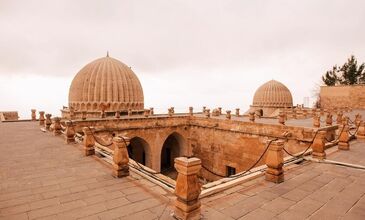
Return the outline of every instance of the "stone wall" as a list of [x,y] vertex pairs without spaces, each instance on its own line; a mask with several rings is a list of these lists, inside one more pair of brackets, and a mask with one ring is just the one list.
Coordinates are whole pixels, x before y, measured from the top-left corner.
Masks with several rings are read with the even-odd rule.
[[18,112],[16,111],[8,111],[6,112],[0,112],[0,121],[14,121],[19,119]]
[[321,86],[320,93],[321,108],[329,109],[334,108],[346,108],[348,107],[356,109],[365,109],[365,85],[353,85],[351,86]]

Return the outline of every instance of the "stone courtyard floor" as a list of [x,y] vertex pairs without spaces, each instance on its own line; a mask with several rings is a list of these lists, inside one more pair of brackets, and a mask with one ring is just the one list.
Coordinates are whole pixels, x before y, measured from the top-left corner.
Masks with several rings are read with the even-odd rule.
[[[81,145],[67,145],[61,137],[55,137],[50,133],[43,133],[36,122],[15,122],[13,123],[0,123],[0,219],[144,219],[172,219],[171,214],[174,196],[156,185],[132,173],[129,177],[118,179],[111,177],[111,166],[95,157],[83,157]],[[365,170],[309,162],[296,165],[285,173],[285,183],[275,184],[267,182],[261,177],[239,185],[220,193],[202,199],[202,215],[204,219],[341,219],[365,219]],[[357,164],[365,166],[365,141],[352,141],[350,151],[336,151],[329,155],[328,159],[344,162]]]

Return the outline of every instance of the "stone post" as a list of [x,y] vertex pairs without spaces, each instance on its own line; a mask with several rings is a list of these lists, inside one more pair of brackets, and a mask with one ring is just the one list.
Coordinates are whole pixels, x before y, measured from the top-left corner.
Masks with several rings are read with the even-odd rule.
[[87,112],[86,111],[82,111],[82,120],[86,120],[87,118]]
[[240,115],[240,108],[236,108],[235,111],[236,118],[237,117],[241,116]]
[[206,109],[205,116],[208,118],[210,118],[210,109]]
[[249,121],[251,122],[255,122],[255,112],[249,112]]
[[307,109],[303,109],[303,117],[306,118],[307,118],[308,113]]
[[322,107],[320,110],[320,116],[323,116],[324,114],[324,109]]
[[133,114],[132,109],[128,109],[128,115],[130,118]]
[[222,107],[218,107],[219,113],[220,116],[222,113]]
[[343,131],[339,134],[339,138],[338,149],[343,150],[349,150],[349,138],[350,140],[349,133],[348,118],[343,116],[342,127],[340,131]]
[[336,123],[340,125],[341,123],[342,125],[342,119],[343,115],[342,111],[341,111],[337,113]]
[[174,108],[175,107],[171,107],[172,114],[174,114],[175,113]]
[[115,114],[115,118],[119,118],[118,119],[121,117],[120,112],[121,111],[116,111]]
[[357,128],[358,127],[359,127],[362,117],[360,114],[356,114],[354,122]]
[[150,110],[150,115],[153,116],[154,114],[154,108],[152,107],[148,110]]
[[189,116],[193,116],[193,107],[189,107]]
[[272,141],[268,149],[266,159],[267,171],[266,169],[265,179],[268,181],[276,183],[280,183],[284,181],[284,172],[282,168],[284,163],[284,152],[283,154],[284,141],[282,140],[278,140],[276,141]]
[[149,117],[149,110],[144,110],[144,115],[145,117]]
[[201,186],[198,178],[198,174],[201,168],[201,160],[197,158],[178,157],[174,159],[175,163],[174,166],[177,170],[178,174],[176,181],[176,185],[175,192],[176,197],[174,211],[174,217],[177,219],[187,220],[187,219],[191,220],[200,219],[200,208],[201,204],[199,200],[199,196],[201,191]]
[[364,121],[360,121],[358,130],[356,134],[356,137],[359,139],[365,139],[365,123]]
[[60,124],[61,118],[59,117],[54,117],[53,119],[54,123],[53,134],[56,136],[61,134],[62,133],[61,130],[62,130],[61,123]]
[[104,108],[101,112],[100,118],[101,116],[101,118],[105,118],[106,116],[106,114]]
[[328,113],[326,119],[326,126],[331,126],[333,122],[332,116],[333,117],[331,113]]
[[70,112],[69,110],[70,116],[71,121],[73,118],[74,120],[74,115],[75,117],[74,112],[74,111],[73,107],[70,107]]
[[293,119],[296,119],[297,117],[297,110],[295,108],[293,111]]
[[325,143],[326,131],[318,131],[318,132],[313,142],[312,147],[312,157],[314,158],[321,159],[321,160],[326,158],[325,147]]
[[36,121],[36,109],[31,109],[31,119],[32,121]]
[[85,156],[95,155],[95,141],[94,137],[92,133],[93,132],[92,129],[93,129],[92,127],[88,128],[89,127],[85,127],[82,129],[84,133],[83,143],[84,147],[84,152]]
[[202,113],[205,113],[206,109],[206,106],[203,106],[202,111]]
[[231,112],[232,111],[228,110],[226,112],[226,118],[230,120],[231,118]]
[[169,117],[173,116],[173,112],[171,108],[168,108],[168,116],[171,116]]
[[43,111],[39,111],[39,116],[40,114],[39,121],[39,125],[43,126],[45,124],[45,120],[44,116],[45,112]]
[[114,137],[113,140],[114,149],[113,160],[113,171],[112,175],[118,178],[126,176],[130,175],[129,174],[129,167],[128,165],[129,159],[127,147],[130,143],[130,139],[126,137]]
[[45,123],[45,127],[48,131],[49,130],[52,123],[51,118],[52,114],[47,114],[45,115],[46,117]]
[[65,134],[66,136],[66,142],[67,144],[71,143],[74,143],[75,141],[75,130],[72,122],[71,121],[67,121],[65,122],[66,126]]
[[315,115],[313,118],[313,127],[319,128],[320,126],[320,116],[319,115]]
[[280,124],[285,125],[285,114],[282,112],[280,112],[279,115],[278,120]]

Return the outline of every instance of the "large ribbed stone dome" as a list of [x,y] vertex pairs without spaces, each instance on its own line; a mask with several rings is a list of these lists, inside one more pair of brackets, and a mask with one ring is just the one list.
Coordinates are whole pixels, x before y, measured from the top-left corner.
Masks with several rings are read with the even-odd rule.
[[283,84],[280,82],[273,80],[267,82],[261,86],[257,89],[254,95],[253,101],[253,105],[251,106],[266,107],[292,107],[293,105],[293,101],[291,93],[287,87]]
[[78,111],[99,111],[103,109],[107,111],[119,111],[131,109],[136,110],[144,109],[144,99],[142,87],[139,80],[134,72],[128,66],[116,59],[112,58],[108,56],[96,60],[88,64],[77,73],[71,84],[69,92],[69,106]]

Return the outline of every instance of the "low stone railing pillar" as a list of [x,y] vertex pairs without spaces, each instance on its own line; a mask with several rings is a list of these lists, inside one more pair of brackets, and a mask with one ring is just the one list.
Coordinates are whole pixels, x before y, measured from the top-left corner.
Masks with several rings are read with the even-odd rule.
[[189,116],[193,116],[193,107],[189,107]]
[[115,118],[118,118],[119,119],[121,115],[120,116],[120,111],[116,111],[115,114]]
[[31,109],[31,119],[32,121],[36,121],[36,109]]
[[362,120],[362,116],[360,114],[356,114],[354,122],[357,128],[358,126],[359,128],[360,123]]
[[235,111],[236,118],[237,117],[241,116],[240,115],[240,108],[236,108]]
[[331,126],[333,122],[332,116],[333,117],[331,113],[328,113],[326,119],[326,126]]
[[308,113],[307,109],[303,109],[303,117],[306,118],[307,118],[308,114]]
[[206,106],[203,106],[202,111],[202,113],[205,113],[206,109]]
[[222,113],[222,107],[218,107],[219,115],[223,114]]
[[320,116],[319,115],[315,115],[314,117],[313,115],[313,127],[319,128],[320,126]]
[[254,121],[255,123],[255,112],[249,112],[249,121],[253,123]]
[[226,112],[226,118],[230,120],[231,118],[231,112],[232,111],[228,110]]
[[44,116],[45,112],[43,111],[39,111],[39,116],[40,114],[39,119],[39,125],[43,126],[45,123],[45,117]]
[[338,149],[343,150],[349,150],[349,142],[350,138],[349,133],[348,119],[347,117],[343,117],[342,126],[343,127],[339,128],[342,132],[339,134],[339,138]]
[[128,109],[128,115],[130,118],[133,114],[132,109]]
[[175,192],[176,197],[174,210],[174,214],[173,214],[176,219],[191,220],[200,219],[200,208],[201,204],[199,200],[199,196],[201,191],[201,186],[198,178],[198,174],[201,168],[201,160],[197,158],[178,157],[173,161],[175,162],[174,166],[177,170],[178,174],[176,181],[176,185]]
[[171,116],[169,117],[173,116],[173,112],[172,108],[168,108],[168,116]]
[[46,115],[45,124],[45,128],[48,130],[50,130],[50,125],[51,127],[52,122],[51,118],[52,114],[46,114],[45,117]]
[[102,110],[100,114],[100,116],[101,118],[105,118],[106,116],[105,110]]
[[92,127],[85,127],[82,129],[84,133],[83,143],[84,147],[84,155],[87,156],[94,155],[95,153],[95,141],[94,137],[92,133],[93,132]]
[[364,121],[360,121],[358,130],[356,134],[356,137],[359,139],[365,139],[365,123]]
[[268,149],[266,159],[266,164],[268,168],[267,169],[265,175],[265,179],[268,181],[276,183],[280,183],[284,181],[284,172],[282,166],[283,168],[284,160],[284,152],[283,154],[284,141],[282,140],[278,140],[276,141],[272,141]]
[[342,120],[343,114],[341,111],[337,113],[336,123],[338,124],[342,124]]
[[54,117],[53,119],[54,125],[53,130],[53,134],[56,136],[61,134],[62,133],[61,130],[62,130],[61,123],[60,124],[61,118],[59,117]]
[[325,139],[327,132],[325,131],[318,131],[318,132],[313,142],[312,147],[312,157],[314,158],[321,159],[321,160],[326,158],[325,147]]
[[87,112],[85,111],[80,112],[82,113],[82,120],[86,120],[87,118]]
[[152,107],[148,110],[150,110],[150,115],[153,116],[154,114],[154,108]]
[[285,125],[285,114],[282,112],[280,112],[278,118],[278,122],[283,125]]
[[130,143],[130,139],[126,137],[114,137],[113,140],[114,149],[113,160],[113,171],[112,175],[117,178],[124,177],[129,175],[129,167],[128,165],[129,159],[127,147]]
[[65,140],[67,144],[72,143],[76,142],[75,141],[75,130],[72,122],[70,121],[66,121],[65,123],[66,127],[65,132],[66,138]]
[[150,111],[151,110],[146,110],[148,109],[144,110],[144,115],[145,117],[149,117]]
[[210,109],[206,109],[205,116],[208,118],[210,118]]

